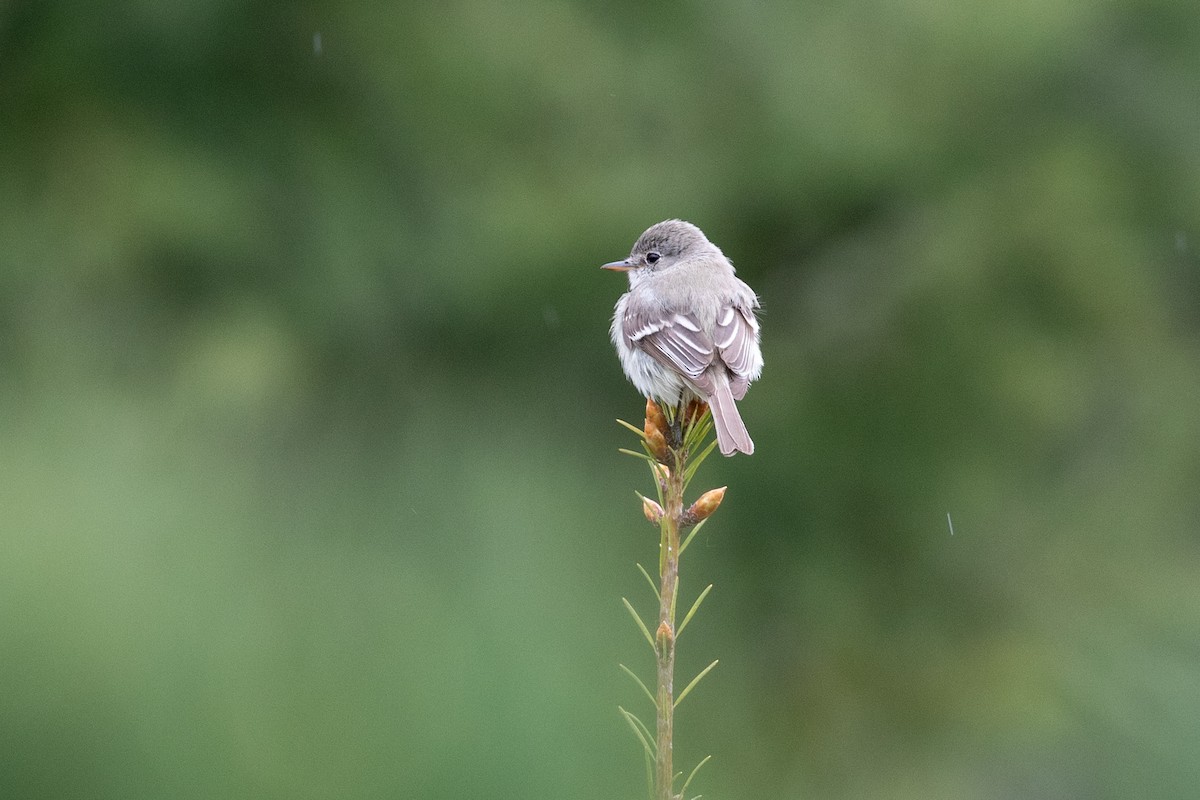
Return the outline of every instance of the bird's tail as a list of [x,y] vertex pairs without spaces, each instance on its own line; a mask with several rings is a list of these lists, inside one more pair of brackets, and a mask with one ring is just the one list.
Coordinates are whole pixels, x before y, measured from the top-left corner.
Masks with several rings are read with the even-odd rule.
[[748,455],[754,453],[754,444],[741,418],[727,380],[721,379],[716,382],[714,393],[708,399],[717,436],[718,447],[723,455],[730,456],[739,451]]

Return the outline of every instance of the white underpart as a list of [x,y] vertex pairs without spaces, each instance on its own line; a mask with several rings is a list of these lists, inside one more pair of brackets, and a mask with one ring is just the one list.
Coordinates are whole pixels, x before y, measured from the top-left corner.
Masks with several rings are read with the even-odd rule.
[[633,384],[643,395],[669,405],[676,405],[685,394],[699,396],[685,379],[677,372],[665,368],[646,353],[638,349],[625,347],[623,340],[617,342],[617,348],[622,365],[627,376]]

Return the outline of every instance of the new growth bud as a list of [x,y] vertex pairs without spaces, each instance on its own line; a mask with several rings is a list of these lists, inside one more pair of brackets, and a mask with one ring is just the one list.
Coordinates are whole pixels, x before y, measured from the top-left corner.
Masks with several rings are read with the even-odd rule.
[[693,425],[702,418],[708,410],[708,406],[705,402],[694,399],[687,404],[683,417],[685,425],[689,427]]
[[657,647],[660,653],[664,653],[673,644],[674,636],[674,632],[671,626],[664,619],[660,624],[656,632],[656,641]]
[[684,512],[682,522],[686,525],[694,525],[706,519],[717,510],[723,500],[727,487],[721,487],[704,493]]
[[653,429],[648,426],[645,432],[647,446],[654,457],[661,463],[667,463],[669,454],[668,447],[663,433],[656,429]]
[[665,487],[670,478],[670,469],[664,464],[660,463],[651,466],[661,486]]
[[666,436],[670,433],[669,425],[661,409],[654,400],[647,398],[645,422],[643,430],[648,448],[654,457],[661,463],[667,463],[669,454]]
[[663,508],[655,501],[644,496],[639,495],[642,501],[642,506],[643,512],[646,518],[651,524],[658,525],[661,521],[665,513]]
[[667,431],[669,426],[664,413],[656,402],[652,399],[648,397],[646,406],[645,423],[647,431],[652,427],[662,432]]

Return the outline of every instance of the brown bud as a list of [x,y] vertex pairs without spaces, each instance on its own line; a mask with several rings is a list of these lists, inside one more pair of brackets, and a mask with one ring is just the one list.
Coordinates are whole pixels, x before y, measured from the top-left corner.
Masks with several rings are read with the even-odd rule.
[[659,429],[651,427],[648,423],[645,432],[647,445],[653,455],[659,462],[664,463],[668,460],[669,453],[665,437]]
[[674,633],[671,626],[665,621],[662,621],[656,632],[656,641],[660,651],[665,651],[672,642],[674,638]]
[[708,407],[706,403],[699,400],[693,399],[688,404],[684,413],[684,421],[686,426],[690,427],[697,423],[704,415],[708,411]]
[[656,501],[641,495],[643,513],[650,524],[659,525],[664,514],[664,510]]
[[663,412],[657,403],[651,398],[647,398],[644,431],[649,437],[651,430],[656,430],[664,437],[669,429],[669,425]]
[[659,463],[652,466],[658,480],[661,485],[665,486],[670,477],[670,471],[666,464]]
[[707,518],[717,510],[723,500],[727,487],[721,487],[704,493],[684,512],[683,519],[684,524],[693,525]]

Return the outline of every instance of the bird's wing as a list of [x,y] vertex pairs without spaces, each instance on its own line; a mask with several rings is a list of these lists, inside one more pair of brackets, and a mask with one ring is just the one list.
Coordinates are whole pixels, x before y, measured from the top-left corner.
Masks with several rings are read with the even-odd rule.
[[627,312],[624,319],[623,330],[627,344],[643,350],[661,364],[682,374],[699,388],[711,393],[711,377],[704,374],[715,358],[716,351],[712,339],[704,333],[699,323],[692,314],[679,312],[660,312],[645,313]]
[[713,342],[720,355],[721,360],[726,364],[730,372],[731,391],[736,399],[741,399],[747,390],[754,367],[755,357],[755,346],[757,339],[759,326],[752,309],[738,304],[731,304],[722,308],[718,313],[713,338]]

